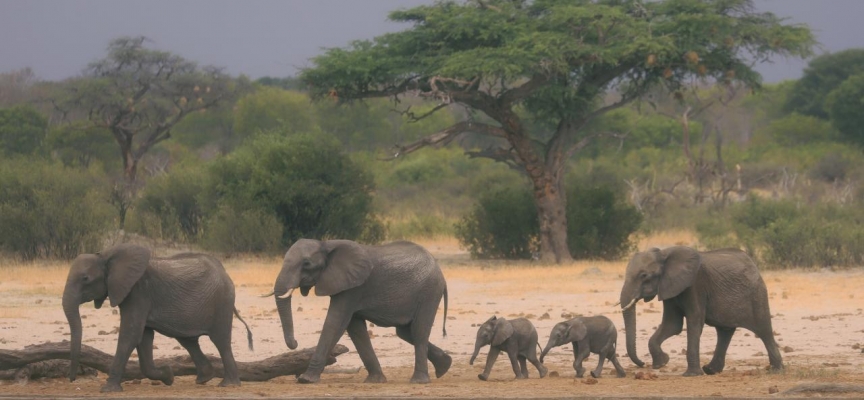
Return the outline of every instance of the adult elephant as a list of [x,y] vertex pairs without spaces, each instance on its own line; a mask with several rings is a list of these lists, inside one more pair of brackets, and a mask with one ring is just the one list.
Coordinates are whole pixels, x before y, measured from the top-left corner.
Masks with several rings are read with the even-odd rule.
[[[224,369],[224,375],[220,387],[240,385],[239,375],[231,347],[233,314],[240,318],[234,306],[235,295],[233,283],[220,262],[210,255],[186,253],[166,258],[152,258],[149,249],[137,245],[123,244],[95,254],[81,254],[72,263],[61,302],[70,327],[71,337],[70,368],[69,379],[75,381],[81,348],[82,328],[78,305],[92,301],[98,310],[107,297],[112,307],[120,308],[120,324],[117,348],[103,392],[123,391],[120,382],[133,348],[137,350],[142,373],[150,379],[159,380],[168,385],[173,384],[173,374],[170,367],[156,368],[153,359],[153,347],[154,331],[176,339],[190,354],[197,370],[197,383],[202,384],[212,379],[214,373],[212,365],[199,347],[198,338],[207,334],[220,353]],[[252,347],[252,334],[245,322],[240,319],[246,326],[250,350]]]
[[[648,342],[654,369],[667,365],[669,357],[660,347],[667,338],[681,333],[685,317],[687,322],[687,369],[683,376],[720,373],[724,368],[726,352],[732,337],[738,327],[750,330],[764,342],[772,370],[783,369],[782,358],[774,339],[766,287],[753,260],[739,249],[726,249],[704,252],[700,252],[688,247],[676,246],[661,250],[656,248],[635,254],[628,264],[620,297],[625,323],[627,352],[632,361],[640,367],[645,364],[638,358],[635,341],[636,331],[635,304],[640,298],[650,302],[656,295],[663,303],[662,321]],[[718,339],[712,360],[700,370],[699,343],[704,324],[715,327]]]
[[382,327],[396,327],[397,336],[415,347],[415,367],[411,383],[426,383],[430,382],[427,360],[431,361],[439,378],[445,374],[451,365],[453,359],[442,350],[428,341],[442,295],[444,299],[444,316],[446,322],[447,292],[445,279],[435,259],[422,247],[410,242],[401,241],[379,246],[366,246],[347,240],[334,240],[324,241],[300,239],[288,249],[274,287],[278,312],[281,320],[285,341],[290,350],[298,347],[294,335],[291,302],[293,290],[299,288],[302,295],[306,296],[314,285],[316,295],[332,297],[317,347],[306,371],[297,378],[300,383],[319,382],[328,355],[346,329],[368,373],[366,382],[379,383],[386,381],[368,335],[366,320]]

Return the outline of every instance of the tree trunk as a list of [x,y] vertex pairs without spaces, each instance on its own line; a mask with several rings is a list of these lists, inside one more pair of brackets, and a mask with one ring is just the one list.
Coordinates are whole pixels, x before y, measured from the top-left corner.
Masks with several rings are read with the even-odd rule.
[[566,197],[559,189],[559,184],[545,183],[538,189],[535,183],[534,197],[538,212],[541,252],[540,256],[543,261],[558,263],[565,263],[573,261],[567,241]]
[[[304,373],[316,348],[307,348],[302,350],[285,353],[254,362],[237,362],[241,381],[265,381],[280,376],[296,375]],[[70,358],[70,343],[65,342],[52,342],[26,347],[22,350],[0,350],[0,371],[22,369],[33,363],[49,360]],[[114,357],[108,354],[86,345],[82,345],[80,356],[80,364],[97,370],[107,374]],[[175,376],[196,375],[195,366],[188,354],[174,357],[154,360],[157,366],[169,365]],[[145,378],[140,370],[139,364],[136,360],[128,362],[123,376],[125,380],[140,379]],[[335,364],[337,356],[348,352],[348,348],[338,343],[327,359],[327,365]],[[223,369],[220,357],[207,356],[213,365],[216,377],[223,377]],[[14,374],[0,373],[0,376],[14,376]]]

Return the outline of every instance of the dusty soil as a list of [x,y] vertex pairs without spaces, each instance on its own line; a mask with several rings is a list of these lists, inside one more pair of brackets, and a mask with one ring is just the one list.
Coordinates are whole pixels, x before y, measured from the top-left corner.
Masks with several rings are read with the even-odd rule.
[[[763,344],[748,331],[738,330],[728,352],[726,371],[720,375],[684,378],[686,338],[684,334],[669,339],[663,346],[671,358],[669,365],[658,370],[636,368],[625,355],[622,317],[613,305],[618,296],[626,263],[582,262],[563,267],[521,263],[472,261],[450,241],[424,243],[440,260],[449,284],[448,336],[442,338],[443,302],[431,340],[454,356],[450,373],[426,386],[407,384],[413,370],[413,348],[396,337],[393,329],[370,326],[373,344],[389,382],[385,384],[363,384],[366,373],[347,335],[340,342],[352,350],[330,367],[318,385],[299,385],[289,376],[262,383],[248,382],[239,388],[218,388],[218,378],[206,385],[194,385],[194,377],[179,377],[171,388],[146,381],[137,384],[125,383],[123,397],[397,397],[404,396],[439,397],[685,396],[768,397],[771,388],[783,391],[804,382],[829,382],[864,385],[864,352],[864,319],[860,289],[864,284],[864,270],[824,271],[769,271],[762,274],[770,292],[774,326],[787,370],[777,375],[765,372],[768,361]],[[553,376],[539,379],[536,370],[530,368],[531,379],[515,381],[506,357],[499,357],[488,383],[477,379],[485,363],[486,348],[472,367],[468,363],[478,325],[493,315],[511,318],[524,315],[536,325],[543,346],[554,323],[567,319],[567,315],[608,315],[619,329],[619,354],[629,376],[618,379],[608,362],[600,380],[576,379],[570,345],[553,350],[545,360]],[[18,349],[30,344],[68,339],[68,329],[59,303],[67,265],[15,266],[0,284],[0,349]],[[253,361],[286,351],[273,299],[256,296],[269,291],[281,260],[228,260],[224,262],[237,286],[237,307],[252,327],[255,338],[255,352],[247,350],[242,324],[234,323],[234,354],[239,361]],[[21,385],[0,382],[0,396],[102,396],[98,393],[106,375],[69,382],[64,379],[48,379]],[[107,306],[100,310],[83,305],[84,342],[113,355],[120,318]],[[295,298],[295,328],[301,348],[315,346],[330,299],[311,296]],[[661,302],[638,303],[638,346],[642,360],[650,363],[646,342],[661,318]],[[184,353],[175,341],[157,334],[156,358]],[[702,363],[708,363],[717,340],[713,328],[706,327],[701,342]],[[202,337],[202,349],[209,354],[218,354],[210,341]],[[657,374],[656,379],[634,380],[637,372]],[[597,359],[593,354],[583,365],[589,370],[595,368]],[[846,394],[860,399],[864,394]]]

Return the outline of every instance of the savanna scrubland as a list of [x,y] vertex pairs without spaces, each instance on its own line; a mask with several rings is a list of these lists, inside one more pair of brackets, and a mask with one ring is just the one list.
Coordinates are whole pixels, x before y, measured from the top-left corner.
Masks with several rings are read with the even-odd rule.
[[[403,43],[394,35],[326,52],[297,77],[249,80],[147,46],[143,38],[118,38],[80,76],[57,82],[39,80],[29,69],[0,74],[0,266],[6,274],[0,285],[0,347],[13,348],[62,339],[67,331],[58,302],[70,258],[122,242],[145,244],[161,255],[196,249],[220,255],[237,287],[237,308],[251,319],[257,343],[253,354],[235,339],[235,357],[245,362],[285,351],[271,301],[254,297],[271,289],[282,252],[299,237],[346,238],[368,243],[407,239],[423,244],[441,261],[450,289],[449,337],[431,337],[455,357],[452,372],[427,387],[407,386],[412,351],[386,328],[369,327],[390,384],[365,386],[363,372],[325,375],[320,385],[300,386],[288,377],[231,389],[194,387],[192,378],[179,378],[173,387],[125,384],[126,392],[148,396],[297,395],[559,396],[584,394],[667,395],[674,385],[676,395],[761,396],[805,382],[862,383],[862,312],[856,292],[862,281],[864,169],[861,99],[864,94],[864,48],[814,57],[801,80],[764,84],[735,51],[763,56],[812,56],[810,31],[763,16],[745,36],[737,17],[749,9],[714,10],[701,1],[699,12],[682,13],[680,1],[665,1],[652,11],[670,16],[661,26],[690,39],[672,43],[643,32],[646,17],[612,8],[537,25],[530,13],[500,25],[507,3],[397,12],[390,17],[415,24]],[[616,301],[627,259],[633,251],[681,244],[703,249],[739,247],[756,259],[768,287],[774,323],[787,368],[782,374],[766,374],[764,347],[741,329],[732,340],[725,373],[713,377],[682,378],[684,334],[671,338],[664,347],[673,359],[653,379],[633,381],[638,369],[622,356],[629,378],[617,380],[607,370],[596,385],[573,377],[571,354],[558,348],[546,360],[558,377],[512,382],[504,361],[493,370],[492,384],[475,379],[482,365],[467,366],[476,327],[492,315],[529,317],[544,341],[552,325],[570,315],[607,315],[623,329]],[[104,376],[72,382],[59,379],[2,388],[5,394],[96,394]],[[114,333],[118,317],[105,310],[84,311],[85,343],[113,354]],[[302,348],[315,345],[328,299],[301,298],[295,328]],[[634,46],[616,46],[590,34],[581,38],[592,46],[578,49],[544,43],[570,23],[605,29]],[[481,28],[436,42],[446,29],[418,16],[452,17],[457,8]],[[660,319],[660,303],[640,305],[639,351],[647,351],[647,339]],[[169,339],[157,336],[157,357],[181,353]],[[706,328],[702,342],[703,359],[714,349],[714,331]],[[337,368],[362,366],[354,352],[339,357]],[[688,26],[683,14],[701,16],[713,22]],[[533,48],[519,48],[532,32]],[[403,53],[424,54],[408,63]]]

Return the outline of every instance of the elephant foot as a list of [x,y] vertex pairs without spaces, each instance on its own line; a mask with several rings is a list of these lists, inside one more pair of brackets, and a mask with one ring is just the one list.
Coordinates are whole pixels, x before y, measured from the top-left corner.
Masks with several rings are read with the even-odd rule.
[[703,371],[699,368],[691,369],[687,368],[689,369],[683,374],[684,377],[688,377],[699,376],[704,375]]
[[171,386],[172,385],[174,381],[174,377],[172,369],[168,366],[163,366],[165,367],[160,368],[162,377],[160,380],[163,384],[167,386]]
[[419,384],[427,384],[431,382],[428,373],[417,371],[415,371],[411,379],[410,378],[410,383]]
[[370,373],[364,381],[364,383],[386,383],[387,381],[386,377],[381,373],[376,373],[374,374]]
[[627,376],[626,372],[622,371],[618,371],[616,376],[618,377],[616,378],[625,378]]
[[584,375],[585,369],[583,368],[577,368],[576,371],[576,377],[578,378],[582,378]]
[[601,376],[601,372],[597,371],[591,371],[590,374],[592,378],[599,379]]
[[782,364],[778,366],[776,366],[772,365],[769,370],[769,373],[783,373],[784,371],[785,370],[783,365]]
[[665,352],[661,352],[657,357],[653,357],[652,364],[652,368],[654,369],[658,369],[663,367],[667,365],[669,361],[669,356]]
[[196,383],[201,385],[205,384],[211,380],[212,380],[215,375],[212,366],[207,367],[203,368],[197,372]]
[[300,383],[304,384],[313,383],[318,383],[320,380],[320,375],[312,375],[307,372],[301,375],[297,378],[297,382]]
[[488,375],[484,374],[480,373],[482,374],[478,374],[478,378],[483,381],[487,381],[488,379]]
[[100,390],[101,393],[120,392],[124,391],[119,383],[111,383],[109,382],[102,386]]
[[445,353],[443,355],[431,361],[435,370],[436,378],[440,378],[445,375],[448,371],[452,364],[452,357]]
[[710,363],[702,367],[703,372],[708,375],[712,375],[723,372],[724,366],[721,366],[713,365]]
[[528,376],[527,375],[519,374],[520,375],[516,375],[515,379],[528,379]]
[[538,369],[540,376],[540,378],[544,378],[548,373],[548,368],[547,368],[541,364],[539,369],[538,367]]
[[239,379],[233,380],[223,379],[218,386],[221,387],[237,387],[241,386]]

